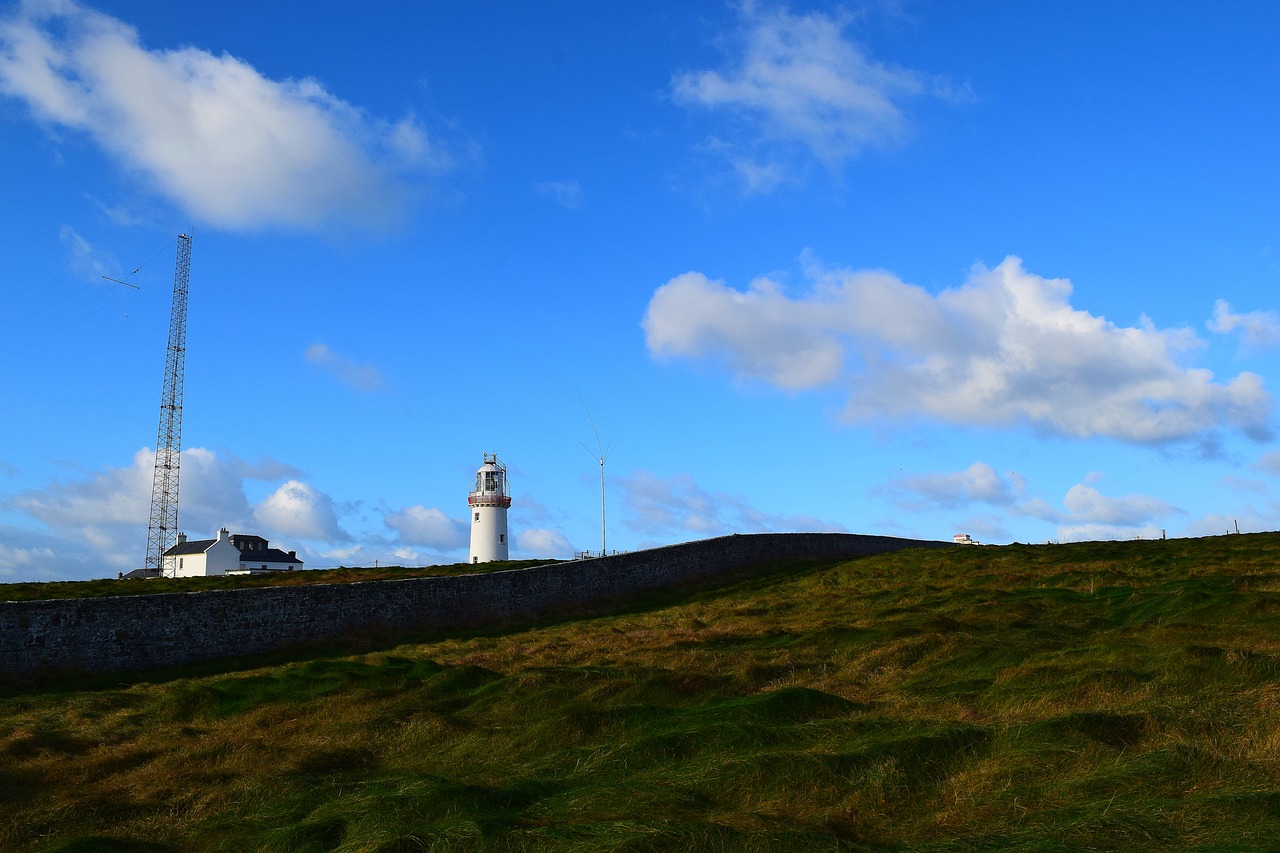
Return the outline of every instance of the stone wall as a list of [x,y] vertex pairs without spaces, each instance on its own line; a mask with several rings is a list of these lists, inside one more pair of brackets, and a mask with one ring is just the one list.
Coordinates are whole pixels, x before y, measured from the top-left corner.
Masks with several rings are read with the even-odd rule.
[[0,672],[12,681],[70,672],[104,673],[182,664],[362,638],[383,642],[432,633],[494,626],[557,614],[598,610],[648,592],[735,576],[765,565],[855,558],[906,548],[953,546],[949,543],[847,534],[796,533],[737,535],[605,557],[515,570],[459,576],[82,599],[0,603]]

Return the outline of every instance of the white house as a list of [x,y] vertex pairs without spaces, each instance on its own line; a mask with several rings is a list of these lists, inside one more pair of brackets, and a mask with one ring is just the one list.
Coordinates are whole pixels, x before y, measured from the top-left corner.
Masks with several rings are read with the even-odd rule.
[[164,577],[183,577],[243,574],[299,569],[303,564],[294,551],[285,552],[269,546],[269,541],[259,536],[240,534],[231,535],[226,527],[220,529],[216,539],[188,540],[185,534],[179,533],[177,543],[164,553]]

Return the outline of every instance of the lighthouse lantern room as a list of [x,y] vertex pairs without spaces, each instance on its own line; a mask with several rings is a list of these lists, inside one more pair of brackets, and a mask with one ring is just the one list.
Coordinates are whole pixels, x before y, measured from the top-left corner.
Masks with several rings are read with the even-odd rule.
[[476,563],[508,560],[508,538],[507,511],[511,504],[511,498],[508,493],[506,467],[495,454],[484,453],[484,463],[477,471],[473,489],[469,495],[468,501],[471,514],[470,563]]

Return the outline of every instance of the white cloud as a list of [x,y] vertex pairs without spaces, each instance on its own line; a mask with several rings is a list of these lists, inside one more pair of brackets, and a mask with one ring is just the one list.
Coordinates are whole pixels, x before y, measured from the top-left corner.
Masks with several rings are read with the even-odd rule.
[[742,156],[730,156],[730,162],[741,183],[745,195],[767,195],[779,187],[791,182],[791,176],[785,165],[777,161],[761,162]]
[[1280,346],[1280,314],[1274,311],[1257,311],[1244,314],[1234,314],[1229,303],[1221,299],[1216,301],[1213,315],[1206,325],[1211,331],[1222,334],[1227,334],[1238,331],[1247,346],[1256,349],[1268,349]]
[[[1133,494],[1117,497],[1105,496],[1091,485],[1080,483],[1069,488],[1061,501],[1064,509],[1060,510],[1039,499],[1023,502],[1014,507],[1015,513],[1052,522],[1058,526],[1058,540],[1063,541],[1079,541],[1145,538],[1157,538],[1162,534],[1161,519],[1174,515],[1185,515],[1184,511],[1160,499],[1140,494]],[[1096,482],[1096,477],[1089,477],[1085,480]]]
[[94,247],[71,227],[64,224],[60,230],[60,238],[69,251],[71,268],[79,275],[95,283],[101,283],[101,278],[109,273],[115,276],[120,265],[108,254],[100,251]]
[[725,112],[746,125],[747,131],[725,147],[750,192],[767,192],[782,182],[776,155],[798,145],[833,170],[868,147],[902,139],[909,126],[902,107],[908,99],[928,95],[952,99],[964,95],[945,81],[910,69],[892,67],[875,60],[843,34],[849,20],[818,13],[794,14],[784,8],[769,10],[753,2],[742,3],[741,30],[732,36],[733,54],[722,69],[683,72],[672,76],[671,96],[680,104]]
[[376,557],[371,556],[367,548],[361,544],[325,550],[318,554],[323,565],[317,565],[312,568],[335,568],[341,566],[349,567],[356,566],[373,565]]
[[976,462],[964,471],[910,475],[897,478],[887,485],[873,490],[874,493],[883,493],[894,496],[896,504],[913,507],[940,507],[949,508],[966,506],[975,503],[986,503],[1001,506],[1013,505],[1025,487],[1019,476],[1011,473],[1007,479],[1000,476],[991,465],[983,462]]
[[142,527],[144,541],[149,509],[155,456],[152,450],[144,448],[136,452],[130,467],[107,467],[101,471],[92,473],[87,479],[52,484],[45,489],[24,491],[7,500],[7,504],[55,531],[84,530],[86,536],[93,535],[92,531],[104,528],[114,529],[121,525]]
[[[180,507],[183,526],[190,531],[193,538],[212,538],[220,527],[229,525],[243,529],[254,525],[255,509],[246,496],[244,485],[246,481],[275,482],[283,479],[300,477],[301,473],[294,467],[272,459],[260,459],[253,463],[226,453],[220,455],[204,448],[187,448],[182,451],[182,483]],[[154,453],[148,450],[145,459],[148,469],[153,465]],[[268,535],[277,531],[263,531],[260,535]]]
[[437,552],[425,552],[384,537],[364,535],[359,542],[338,548],[329,547],[309,552],[306,559],[308,569],[329,569],[341,566],[350,567],[454,565],[464,561],[458,556],[442,554]]
[[1218,482],[1224,487],[1236,492],[1264,496],[1269,494],[1269,489],[1263,481],[1228,474],[1221,477]]
[[560,530],[533,528],[518,531],[515,538],[517,559],[566,559],[572,556],[574,549]]
[[1105,496],[1091,486],[1078,483],[1069,489],[1062,501],[1067,513],[1054,515],[1060,523],[1080,524],[1085,523],[1108,525],[1115,527],[1137,527],[1147,524],[1153,519],[1181,511],[1165,501],[1145,495],[1129,495],[1119,498]]
[[145,214],[135,210],[129,204],[110,205],[86,192],[85,196],[111,222],[123,228],[132,228],[148,221]]
[[565,180],[563,181],[546,181],[535,184],[535,188],[539,194],[549,197],[567,209],[576,210],[582,206],[584,199],[583,189],[577,180]]
[[324,369],[352,389],[367,392],[374,392],[382,389],[383,381],[380,371],[372,364],[358,362],[335,351],[324,343],[314,343],[305,350],[304,355],[308,362]]
[[1275,529],[1278,508],[1273,502],[1263,514],[1248,506],[1236,514],[1210,513],[1194,521],[1187,525],[1187,533],[1192,536],[1209,536],[1231,534],[1238,532],[1247,533],[1270,531]]
[[1271,474],[1280,476],[1280,451],[1274,451],[1263,454],[1254,464],[1254,468]]
[[1217,428],[1237,428],[1256,439],[1266,439],[1272,400],[1258,375],[1245,371],[1223,385],[1208,370],[1182,367],[1179,361],[1204,344],[1190,329],[1159,330],[1145,317],[1137,327],[1124,327],[1070,306],[1071,282],[1039,277],[1024,270],[1019,259],[1010,255],[995,270],[976,265],[963,285],[934,295],[882,271],[858,272],[807,265],[813,291],[795,299],[770,279],[757,279],[743,293],[694,271],[674,278],[654,292],[642,323],[653,356],[723,360],[738,379],[764,381],[785,389],[803,389],[839,382],[852,388],[843,416],[854,423],[890,416],[922,416],[953,424],[1003,426],[1024,423],[1040,430],[1076,438],[1104,436],[1135,443],[1158,443],[1203,437]]
[[[148,520],[154,471],[155,451],[143,447],[135,453],[131,465],[123,468],[109,466],[80,480],[52,484],[44,489],[23,491],[6,503],[57,531],[86,531],[85,535],[94,535],[93,531],[121,525],[130,530],[140,526],[144,532]],[[244,526],[254,515],[243,487],[245,479],[271,480],[294,473],[295,469],[270,460],[250,463],[232,456],[222,457],[204,448],[186,448],[181,453],[181,486],[180,523],[195,538],[207,538],[223,525]]]
[[793,389],[813,387],[835,380],[841,372],[844,352],[841,342],[827,330],[824,306],[794,301],[783,294],[779,285],[767,279],[754,280],[746,293],[735,291],[694,271],[676,277],[655,291],[642,324],[650,352],[658,357],[714,358],[726,360],[734,374],[743,379],[761,379],[780,387]]
[[[12,578],[13,581],[46,579],[33,574],[28,578],[23,577],[23,572],[37,572],[55,562],[55,554],[51,548],[38,546],[26,547],[11,545],[0,539],[0,577]],[[5,539],[16,538],[6,531]]]
[[1007,519],[1001,515],[990,513],[982,513],[966,517],[955,529],[957,533],[966,533],[980,542],[989,542],[999,539],[1007,539]]
[[634,471],[618,480],[625,512],[623,524],[630,529],[645,534],[670,534],[691,533],[700,538],[736,533],[773,532],[844,532],[845,528],[838,524],[800,515],[785,516],[766,513],[751,506],[744,497],[705,491],[687,473],[664,478],[645,471]]
[[311,229],[332,224],[383,225],[403,212],[418,172],[444,167],[445,158],[412,116],[393,122],[371,116],[330,93],[316,79],[271,80],[242,60],[190,47],[154,51],[141,45],[134,27],[69,0],[23,3],[13,15],[0,22],[0,91],[25,102],[41,122],[82,131],[125,167],[144,176],[156,189],[203,222],[232,230],[270,226]]
[[253,510],[255,519],[272,531],[286,537],[293,537],[329,543],[347,541],[351,538],[340,526],[332,498],[309,484],[292,479],[280,486]]
[[443,551],[447,551],[467,547],[469,529],[464,521],[450,517],[438,508],[425,508],[419,504],[386,515],[384,520],[386,525],[397,532],[401,541],[407,544],[428,547]]

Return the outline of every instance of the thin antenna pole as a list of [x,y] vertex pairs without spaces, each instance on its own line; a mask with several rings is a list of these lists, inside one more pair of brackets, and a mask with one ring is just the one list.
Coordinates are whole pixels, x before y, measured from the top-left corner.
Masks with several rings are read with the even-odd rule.
[[605,477],[604,466],[604,460],[601,456],[600,461],[601,489],[601,529],[602,543],[601,556],[607,555],[606,531],[607,529],[606,522]]
[[601,490],[601,556],[607,555],[606,522],[605,461],[614,449],[614,445],[610,445],[609,449],[605,451],[591,413],[579,393],[579,399],[585,410],[593,430],[597,445],[597,451],[593,453],[586,445],[580,442],[590,455],[598,461],[600,468]]

